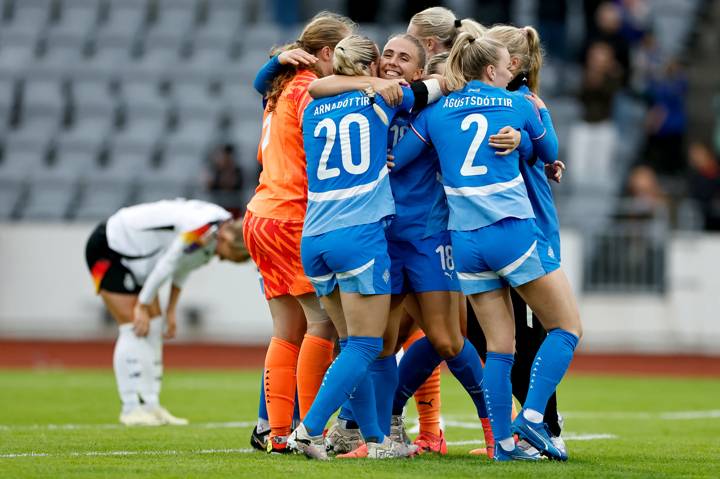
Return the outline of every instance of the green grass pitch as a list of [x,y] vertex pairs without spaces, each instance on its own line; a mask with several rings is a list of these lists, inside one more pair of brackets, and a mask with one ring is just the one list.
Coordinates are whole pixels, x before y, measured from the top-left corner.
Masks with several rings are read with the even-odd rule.
[[119,406],[112,374],[109,370],[0,371],[0,478],[46,477],[211,478],[220,477],[288,478],[297,479],[309,477],[377,478],[396,477],[430,478],[443,477],[623,478],[720,477],[720,382],[716,379],[688,379],[594,376],[569,376],[561,386],[559,393],[570,457],[569,463],[495,464],[485,458],[466,455],[468,450],[480,446],[482,437],[469,399],[449,374],[443,374],[443,416],[447,423],[446,435],[451,444],[448,457],[426,456],[405,460],[373,462],[366,460],[315,462],[299,456],[273,456],[249,451],[248,436],[256,415],[259,372],[221,371],[167,371],[162,401],[174,414],[190,418],[190,427],[128,428],[116,424]]

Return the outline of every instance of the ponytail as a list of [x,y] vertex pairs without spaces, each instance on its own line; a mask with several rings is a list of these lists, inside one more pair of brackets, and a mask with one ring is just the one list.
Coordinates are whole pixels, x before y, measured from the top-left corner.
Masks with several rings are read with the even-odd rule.
[[448,90],[455,91],[462,89],[470,80],[482,78],[485,67],[498,64],[500,57],[499,52],[504,46],[496,41],[485,37],[479,39],[465,32],[459,34],[449,54],[446,66],[445,78]]
[[532,92],[538,93],[540,81],[540,71],[542,67],[544,53],[542,49],[538,32],[531,26],[520,28],[508,25],[497,25],[488,30],[486,35],[496,40],[506,46],[511,56],[519,59],[519,70],[526,74],[528,86]]
[[523,29],[526,36],[528,47],[528,65],[527,69],[528,79],[528,88],[534,93],[539,93],[540,73],[543,63],[543,55],[544,53],[540,41],[539,35],[535,28],[528,26]]

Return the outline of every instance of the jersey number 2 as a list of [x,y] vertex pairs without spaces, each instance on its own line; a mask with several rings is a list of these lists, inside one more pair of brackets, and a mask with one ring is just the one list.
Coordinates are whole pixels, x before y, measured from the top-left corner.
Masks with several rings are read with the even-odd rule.
[[[370,167],[370,129],[369,122],[363,114],[351,113],[342,118],[337,126],[331,118],[326,118],[319,122],[314,131],[314,136],[318,138],[324,128],[326,132],[326,142],[320,157],[317,177],[320,181],[340,176],[340,167],[328,168],[328,161],[335,142],[337,132],[339,128],[342,166],[350,174],[359,175],[365,173]],[[360,144],[360,161],[357,165],[353,161],[350,140],[350,127],[353,123],[358,125]]]
[[477,129],[467,153],[460,171],[462,176],[475,176],[487,174],[488,170],[487,166],[483,165],[472,165],[478,150],[487,133],[488,127],[488,123],[487,119],[484,115],[475,113],[469,115],[464,118],[461,124],[461,129],[466,132],[470,129],[472,124],[477,124]]

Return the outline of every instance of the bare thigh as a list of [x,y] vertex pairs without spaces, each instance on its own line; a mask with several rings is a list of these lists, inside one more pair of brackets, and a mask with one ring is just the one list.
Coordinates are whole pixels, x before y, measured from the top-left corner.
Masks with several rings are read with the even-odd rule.
[[514,354],[515,326],[509,293],[509,289],[505,287],[500,289],[468,296],[474,311],[486,338],[488,351],[509,354]]
[[578,308],[570,285],[562,269],[558,269],[547,275],[518,287],[515,289],[535,313],[546,330],[560,328],[574,334],[580,338],[582,334],[582,327]]
[[[138,295],[112,292],[104,290],[100,290],[100,295],[104,303],[111,315],[118,324],[127,324],[133,322],[133,310],[138,300]],[[150,308],[150,318],[160,316],[162,312],[159,303],[159,301],[156,297]]]
[[325,310],[329,316],[340,338],[347,338],[348,334],[347,325],[341,302],[339,289],[337,286],[330,295],[321,297],[320,300]]
[[383,350],[380,356],[385,357],[392,355],[397,351],[400,326],[403,318],[405,314],[405,310],[403,306],[404,294],[400,295],[391,295],[390,308],[387,324],[383,336]]
[[460,326],[459,293],[447,291],[434,291],[415,294],[420,306],[421,315],[418,319],[421,327],[439,355],[446,359],[458,355],[462,349],[464,341]]
[[348,293],[340,292],[342,307],[347,324],[349,336],[382,337],[386,327],[388,319],[390,304],[390,294],[378,295],[363,295],[356,293]]
[[307,334],[318,337],[330,340],[334,340],[337,336],[336,329],[327,312],[322,306],[318,298],[315,294],[310,293],[296,297],[302,308],[307,321]]
[[294,297],[290,295],[284,295],[269,300],[268,302],[273,322],[273,336],[299,346],[301,343],[307,327],[307,324],[304,312],[298,300]]

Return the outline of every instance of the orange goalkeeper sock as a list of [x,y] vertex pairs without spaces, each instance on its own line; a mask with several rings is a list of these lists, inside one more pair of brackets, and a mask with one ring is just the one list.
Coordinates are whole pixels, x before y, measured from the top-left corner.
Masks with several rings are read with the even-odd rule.
[[299,406],[300,418],[302,420],[310,408],[321,385],[326,371],[333,360],[333,356],[334,344],[329,340],[319,337],[306,334],[300,348],[297,365],[297,382]]
[[296,369],[298,360],[299,348],[295,345],[287,341],[273,337],[270,342],[265,360],[264,382],[266,403],[271,432],[271,436],[286,436],[290,434],[291,430],[294,406],[296,383]]

